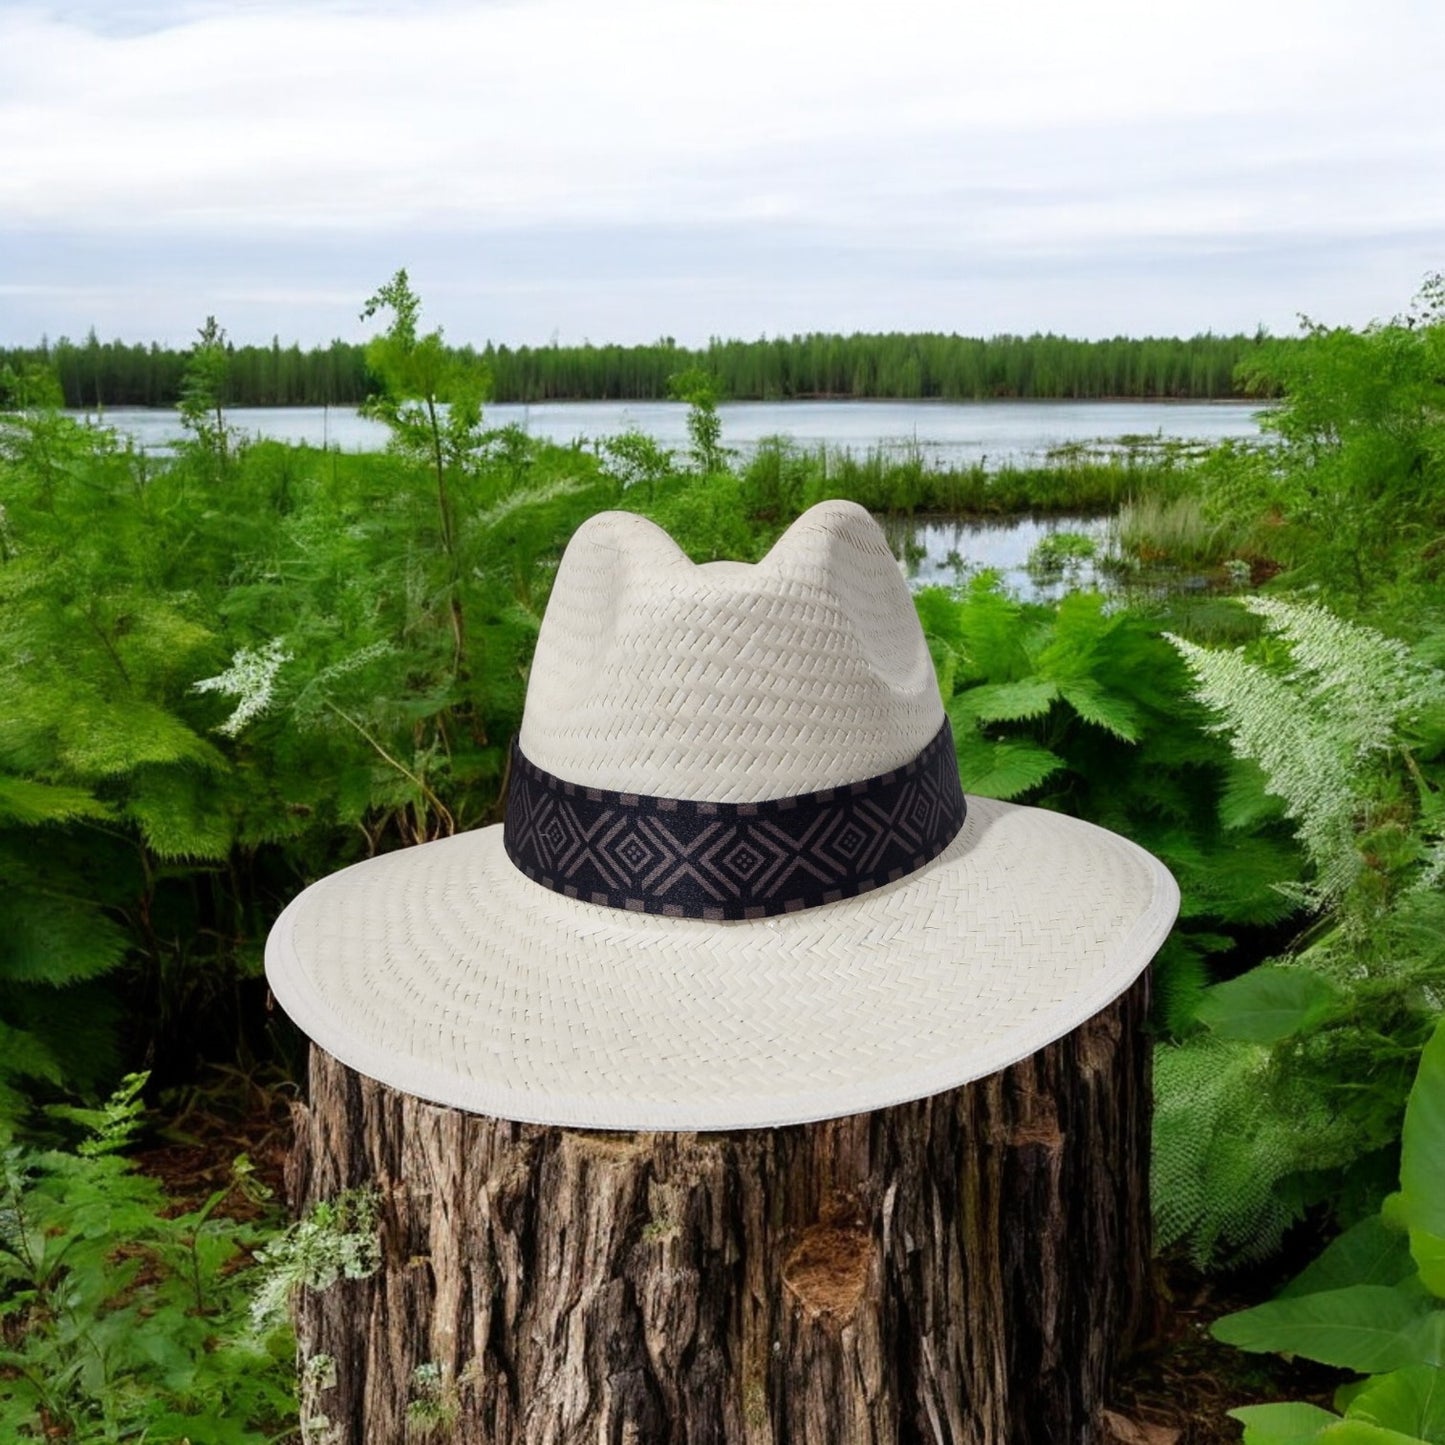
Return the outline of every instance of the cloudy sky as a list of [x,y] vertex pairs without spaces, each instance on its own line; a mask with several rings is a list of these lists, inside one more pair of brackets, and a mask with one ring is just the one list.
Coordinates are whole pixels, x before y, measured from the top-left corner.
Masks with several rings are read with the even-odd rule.
[[1445,268],[1445,11],[1439,0],[870,0],[233,0],[0,0],[0,345],[86,333],[184,345],[211,312],[238,342],[363,337],[360,302],[399,266],[407,266],[433,323],[455,341],[685,341],[823,330],[1059,331],[1081,336],[1295,328],[1297,313],[1354,325],[1402,310],[1427,271]]

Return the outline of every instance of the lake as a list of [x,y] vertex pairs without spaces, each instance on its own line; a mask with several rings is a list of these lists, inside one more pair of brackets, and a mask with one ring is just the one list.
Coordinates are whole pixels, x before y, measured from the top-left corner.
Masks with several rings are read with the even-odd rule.
[[[1236,403],[996,401],[962,403],[844,400],[721,404],[724,444],[746,458],[764,439],[783,435],[803,449],[829,448],[864,454],[875,449],[896,455],[917,453],[935,467],[1041,463],[1052,449],[1075,444],[1106,449],[1126,438],[1211,442],[1259,437],[1259,409]],[[1087,558],[1075,562],[1061,574],[1045,576],[1029,569],[1027,560],[1040,539],[1060,531],[1086,534],[1103,553],[1108,545],[1108,522],[1102,518],[1025,516],[1000,519],[952,518],[885,518],[891,544],[913,586],[957,583],[981,568],[995,569],[1010,592],[1029,600],[1054,599],[1073,587],[1110,584]],[[519,426],[531,434],[562,444],[598,440],[635,428],[679,454],[687,451],[686,405],[674,402],[573,402],[486,407],[485,420],[490,427]],[[230,423],[246,435],[347,451],[382,450],[388,429],[348,408],[250,408],[228,412]],[[116,409],[105,412],[104,422],[148,450],[165,451],[184,435],[174,410]]]
[[[1127,437],[1216,441],[1259,436],[1258,408],[1244,403],[1009,401],[966,402],[840,400],[724,403],[719,407],[724,443],[746,457],[766,438],[783,435],[802,448],[830,447],[862,454],[876,448],[895,455],[916,451],[930,464],[941,468],[1041,461],[1049,449],[1075,443],[1106,445]],[[636,428],[678,452],[687,450],[686,405],[675,402],[569,402],[531,405],[498,404],[487,407],[484,418],[489,427],[519,426],[531,434],[564,444],[600,439]],[[380,450],[387,444],[387,428],[346,408],[249,408],[228,412],[230,423],[247,435],[351,451]],[[173,410],[116,409],[105,412],[103,421],[147,450],[166,450],[184,435]]]

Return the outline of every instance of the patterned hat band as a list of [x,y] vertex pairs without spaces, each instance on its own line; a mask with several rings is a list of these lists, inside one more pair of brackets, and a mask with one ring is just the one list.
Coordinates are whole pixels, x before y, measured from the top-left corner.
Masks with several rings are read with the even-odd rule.
[[502,842],[515,867],[542,887],[583,901],[631,911],[710,920],[758,919],[856,897],[919,870],[947,847],[964,823],[965,805],[950,725],[946,718],[935,737],[910,763],[876,777],[805,795],[746,804],[659,798],[592,788],[564,781],[536,767],[515,744]]

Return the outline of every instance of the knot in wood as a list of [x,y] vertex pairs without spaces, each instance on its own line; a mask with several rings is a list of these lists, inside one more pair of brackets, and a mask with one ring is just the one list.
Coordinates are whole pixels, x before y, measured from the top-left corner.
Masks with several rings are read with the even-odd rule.
[[858,1228],[819,1223],[809,1228],[790,1252],[784,1264],[783,1279],[788,1290],[798,1300],[807,1316],[814,1319],[824,1315],[841,1324],[854,1317],[866,1288],[873,1245],[869,1235]]

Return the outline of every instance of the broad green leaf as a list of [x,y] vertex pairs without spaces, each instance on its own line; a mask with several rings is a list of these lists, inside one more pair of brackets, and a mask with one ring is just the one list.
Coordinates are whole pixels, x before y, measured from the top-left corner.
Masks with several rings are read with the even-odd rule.
[[1255,1308],[1222,1317],[1211,1329],[1217,1339],[1246,1350],[1292,1354],[1364,1373],[1377,1373],[1401,1368],[1421,1362],[1421,1346],[1413,1332],[1421,1322],[1429,1305],[1397,1289],[1383,1286],[1362,1285],[1298,1297],[1274,1300]]
[[1425,1445],[1419,1437],[1402,1433],[1359,1420],[1347,1419],[1321,1432],[1316,1438],[1320,1445]]
[[1304,1031],[1326,1018],[1340,998],[1337,989],[1323,977],[1302,968],[1282,968],[1265,965],[1208,990],[1197,1011],[1197,1017],[1221,1037],[1260,1043],[1272,1043]]
[[984,722],[1025,720],[1043,716],[1060,692],[1055,683],[1039,678],[1027,678],[1016,682],[984,685],[968,689],[953,699],[952,707],[961,721],[968,716]]
[[1401,1156],[1399,1212],[1410,1229],[1412,1246],[1426,1286],[1436,1295],[1445,1296],[1445,1262],[1441,1256],[1441,1241],[1445,1239],[1445,1022],[1440,1023],[1426,1045],[1407,1104],[1401,1140]]
[[1409,1232],[1409,1247],[1423,1283],[1436,1297],[1445,1298],[1445,1238],[1412,1228]]
[[1343,1415],[1348,1413],[1349,1406],[1358,1395],[1375,1379],[1384,1378],[1380,1376],[1367,1376],[1360,1378],[1356,1378],[1336,1387],[1333,1393],[1331,1402],[1334,1410]]
[[1056,755],[1031,743],[1016,741],[991,742],[979,737],[970,724],[965,724],[967,731],[960,730],[956,742],[960,773],[965,791],[982,796],[1007,800],[1025,792],[1064,765],[1063,760]]
[[1281,1402],[1252,1406],[1238,1407],[1227,1412],[1229,1416],[1243,1423],[1245,1427],[1243,1438],[1244,1445],[1305,1445],[1318,1439],[1322,1430],[1339,1422],[1340,1417],[1315,1405],[1302,1402]]
[[1378,1214],[1361,1221],[1332,1241],[1322,1254],[1280,1292],[1279,1298],[1288,1298],[1340,1289],[1355,1285],[1395,1285],[1409,1278],[1416,1271],[1404,1233],[1387,1226]]
[[1086,679],[1059,683],[1059,692],[1082,719],[1111,733],[1125,742],[1136,742],[1140,735],[1139,712],[1135,704],[1107,691],[1096,682]]
[[1445,1445],[1445,1371],[1422,1364],[1371,1378],[1354,1397],[1347,1410],[1347,1418],[1360,1420],[1438,1445]]
[[1414,1361],[1438,1369],[1445,1368],[1445,1308],[1437,1308],[1419,1320],[1408,1334],[1414,1353]]

